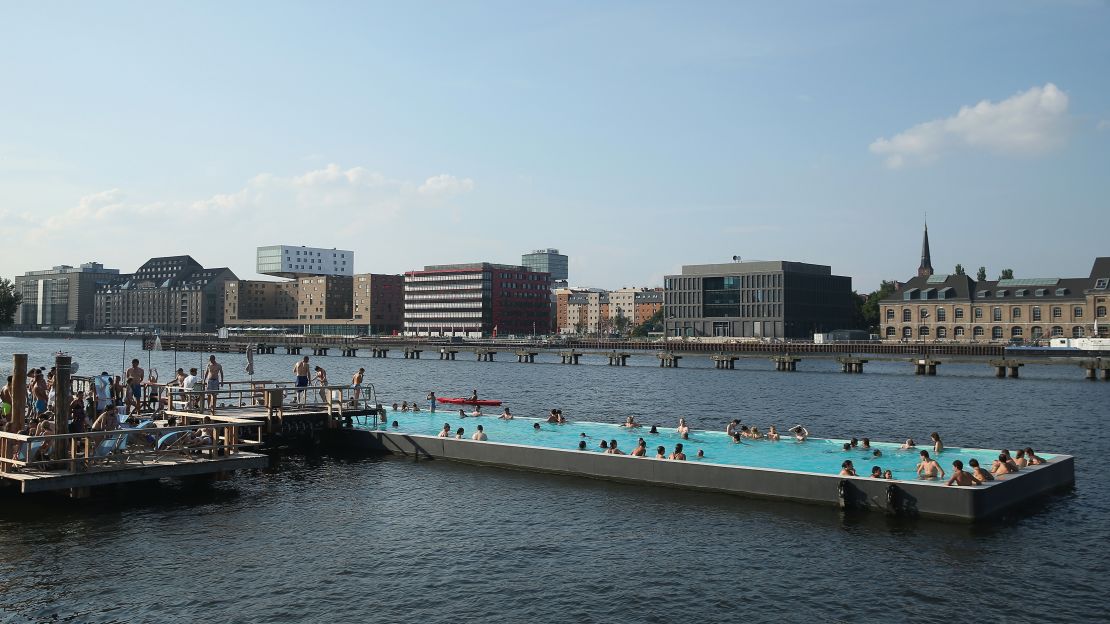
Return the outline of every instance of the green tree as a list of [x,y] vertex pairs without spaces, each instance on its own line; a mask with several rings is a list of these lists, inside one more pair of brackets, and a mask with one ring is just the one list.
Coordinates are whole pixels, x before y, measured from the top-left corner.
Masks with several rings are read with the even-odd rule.
[[663,311],[661,307],[650,317],[641,323],[635,326],[632,330],[631,335],[637,337],[646,337],[651,332],[658,332],[663,331]]
[[999,277],[1000,280],[1005,279],[1014,279],[1014,274],[1012,269],[1008,268],[1007,269],[1003,269]]
[[616,316],[611,320],[615,331],[623,335],[624,335],[631,323],[630,319],[624,314],[623,308],[617,306]]
[[877,330],[880,323],[880,309],[879,302],[897,290],[897,282],[884,280],[880,283],[880,288],[864,296],[859,295],[853,291],[853,301],[856,302],[857,309],[856,313],[858,328],[862,329]]
[[11,281],[5,278],[0,278],[0,328],[4,328],[13,324],[16,311],[22,300],[21,294],[16,291],[15,286]]
[[955,275],[960,276],[966,275],[965,269],[964,268],[961,264],[957,264],[954,269],[954,271]]
[[976,277],[976,281],[985,281],[987,278],[987,273],[985,267],[982,266],[978,269]]
[[585,332],[587,327],[587,323],[582,320],[578,320],[574,325],[574,329],[576,334],[580,336]]

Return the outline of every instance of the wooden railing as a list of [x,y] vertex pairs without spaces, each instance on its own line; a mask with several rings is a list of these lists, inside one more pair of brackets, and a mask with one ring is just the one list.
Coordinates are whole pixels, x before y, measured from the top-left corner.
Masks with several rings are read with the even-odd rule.
[[[171,426],[122,427],[116,430],[46,435],[39,436],[0,432],[0,473],[29,468],[53,472],[81,472],[103,468],[142,465],[145,461],[172,455],[213,458],[234,456],[246,448],[256,447],[262,443],[259,422],[253,420],[216,416],[209,423],[197,422]],[[245,439],[241,436],[252,428],[256,434],[255,439]],[[200,434],[210,435],[212,441],[205,443]],[[203,420],[194,416],[195,421]]]

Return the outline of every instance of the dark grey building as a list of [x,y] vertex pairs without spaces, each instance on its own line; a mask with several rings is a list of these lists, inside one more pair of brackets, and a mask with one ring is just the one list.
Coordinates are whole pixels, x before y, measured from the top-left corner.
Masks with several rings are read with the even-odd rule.
[[568,256],[559,253],[558,249],[549,248],[534,251],[530,253],[522,255],[522,265],[536,272],[545,272],[550,274],[552,280],[558,282],[567,280],[569,275],[569,261]]
[[77,267],[60,265],[47,270],[31,271],[14,278],[15,287],[22,296],[22,302],[16,311],[15,324],[20,329],[43,329],[79,331],[91,329],[94,323],[94,302],[96,289],[101,286],[122,281],[118,269],[109,269],[96,262],[86,262]]
[[832,275],[830,266],[786,261],[765,261],[682,266],[682,274],[665,276],[664,310],[665,330],[667,337],[703,337],[812,338],[813,334],[849,327],[853,316],[851,277]]

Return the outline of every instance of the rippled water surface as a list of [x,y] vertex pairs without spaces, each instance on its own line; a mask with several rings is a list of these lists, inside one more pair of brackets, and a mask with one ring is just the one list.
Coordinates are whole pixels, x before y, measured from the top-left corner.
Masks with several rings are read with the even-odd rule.
[[[334,383],[362,365],[386,401],[414,400],[433,388],[442,396],[462,395],[477,387],[483,396],[505,399],[516,414],[534,416],[559,406],[570,419],[617,422],[630,413],[646,424],[672,425],[682,415],[695,428],[720,429],[726,412],[758,424],[805,422],[814,435],[894,441],[940,431],[949,445],[984,448],[1026,446],[1076,456],[1077,487],[989,525],[968,526],[734,497],[391,457],[287,456],[268,470],[241,473],[223,482],[132,485],[80,502],[0,493],[0,621],[123,622],[149,621],[382,622],[844,621],[851,622],[1002,620],[1105,621],[1103,600],[1110,586],[1110,480],[1097,462],[1110,396],[1110,383],[1084,381],[1076,367],[1026,365],[1019,380],[995,379],[986,364],[942,364],[938,378],[914,377],[908,363],[871,362],[863,375],[843,375],[831,361],[803,360],[797,373],[776,373],[765,359],[743,360],[735,371],[717,371],[693,355],[678,369],[658,369],[650,356],[636,356],[629,368],[518,363],[325,357],[312,359],[327,369]],[[117,370],[124,352],[120,341],[67,341],[0,338],[0,370],[8,369],[12,351],[29,352],[33,364],[49,366],[54,351],[65,349],[88,371]],[[257,357],[258,377],[288,379],[296,356],[272,355]],[[243,355],[217,354],[233,379],[243,367]],[[174,353],[150,354],[164,378],[173,368]],[[177,354],[178,365],[200,367],[206,354]],[[125,357],[148,358],[131,343]]]

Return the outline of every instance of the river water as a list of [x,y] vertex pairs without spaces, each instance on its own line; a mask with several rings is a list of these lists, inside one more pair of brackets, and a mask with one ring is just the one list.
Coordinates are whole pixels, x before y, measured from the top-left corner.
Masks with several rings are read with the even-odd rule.
[[[1012,449],[1019,446],[1076,456],[1077,487],[990,524],[969,526],[719,495],[391,457],[291,455],[271,467],[207,484],[167,482],[126,487],[83,501],[0,493],[0,622],[182,622],[198,620],[259,622],[580,622],[749,621],[846,622],[1007,620],[1105,622],[1104,597],[1110,589],[1110,480],[1101,464],[1103,421],[1110,411],[1110,383],[1085,381],[1076,366],[1025,366],[1021,379],[995,379],[986,364],[942,364],[935,378],[916,377],[906,362],[871,362],[863,375],[844,375],[832,361],[804,359],[796,373],[777,373],[766,359],[741,360],[735,370],[714,370],[708,360],[691,354],[678,369],[659,369],[650,354],[633,356],[632,366],[560,365],[547,356],[537,363],[449,361],[434,359],[312,357],[336,383],[362,365],[386,402],[469,394],[506,400],[516,415],[539,415],[557,406],[572,420],[620,421],[630,413],[646,424],[673,425],[681,415],[695,428],[721,429],[731,414],[760,425],[805,423],[816,437],[924,438],[936,429],[951,446]],[[175,366],[202,366],[207,354],[141,351],[136,342],[0,338],[0,371],[8,374],[12,352],[27,352],[33,365],[51,366],[54,352],[64,350],[80,364],[80,374],[119,370],[122,358],[151,361],[166,379]],[[257,355],[255,378],[289,380],[296,355]],[[244,355],[217,354],[231,379],[243,379]]]

